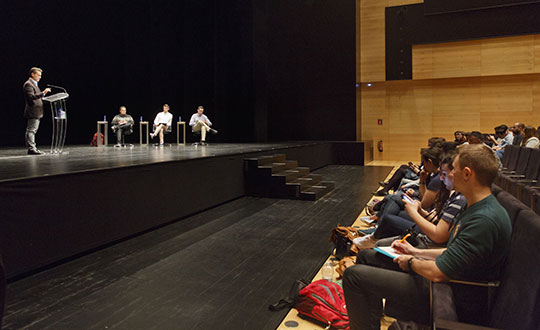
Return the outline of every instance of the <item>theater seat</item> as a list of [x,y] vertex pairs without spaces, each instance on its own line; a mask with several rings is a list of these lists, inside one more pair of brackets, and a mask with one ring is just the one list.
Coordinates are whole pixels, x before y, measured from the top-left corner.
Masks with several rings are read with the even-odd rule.
[[535,149],[525,148],[530,150],[530,155],[527,167],[524,174],[524,178],[518,178],[510,176],[506,177],[504,184],[508,192],[528,205],[530,205],[530,199],[526,200],[522,199],[523,190],[524,186],[537,185],[538,181],[540,178],[540,149]]
[[[538,310],[540,303],[540,254],[530,252],[540,250],[540,216],[530,210],[526,209],[519,212],[514,225],[509,254],[504,268],[499,287],[495,289],[489,314],[489,326],[500,329],[518,329],[529,330],[538,329],[540,322],[540,314]],[[455,321],[456,316],[454,311],[450,310],[453,305],[452,292],[448,283],[432,283],[432,315],[434,322],[434,328],[440,328],[439,324],[448,319]],[[454,329],[474,329],[465,325],[457,324]]]
[[530,148],[520,148],[519,155],[515,168],[512,172],[504,172],[506,171],[499,172],[497,179],[495,180],[496,184],[500,185],[504,190],[508,190],[508,182],[510,178],[523,179],[525,178],[525,174],[528,164],[529,166],[529,161],[532,149]]
[[510,218],[512,225],[514,225],[519,213],[523,210],[528,210],[529,208],[523,203],[507,192],[502,190],[496,197],[500,204],[504,207],[508,214]]
[[5,269],[3,263],[2,257],[0,254],[0,330],[2,327],[2,323],[5,305],[6,287],[6,276]]
[[499,186],[495,184],[492,184],[492,193],[495,197],[502,191],[504,190]]

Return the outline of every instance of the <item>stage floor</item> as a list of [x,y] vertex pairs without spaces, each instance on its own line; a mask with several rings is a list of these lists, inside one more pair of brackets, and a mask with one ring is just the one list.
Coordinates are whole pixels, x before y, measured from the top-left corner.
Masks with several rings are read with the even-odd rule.
[[215,329],[251,329],[274,330],[289,311],[270,312],[267,306],[286,296],[294,280],[300,278],[311,279],[332,250],[332,244],[327,240],[336,224],[351,225],[378,186],[378,181],[386,177],[391,168],[329,165],[315,172],[337,183],[334,191],[315,202],[247,197],[240,198],[82,257],[48,270],[9,284],[3,330],[26,329],[128,329],[132,330]]
[[[104,147],[80,146],[82,145],[66,146],[63,154],[59,155],[27,155],[25,148],[10,148],[0,149],[0,182],[46,176],[68,174],[88,171],[127,167],[174,161],[190,160],[200,158],[206,158],[247,153],[269,151],[321,143],[323,142],[290,142],[288,143],[264,143],[212,144],[205,146],[178,145],[174,144],[160,148],[149,145],[136,145],[132,148],[116,148],[111,145]],[[47,152],[44,147],[42,151]]]

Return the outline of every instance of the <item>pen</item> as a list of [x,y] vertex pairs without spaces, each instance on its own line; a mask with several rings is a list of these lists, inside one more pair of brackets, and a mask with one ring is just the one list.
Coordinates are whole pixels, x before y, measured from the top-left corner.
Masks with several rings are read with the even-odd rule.
[[400,243],[402,243],[410,236],[412,235],[409,233],[405,235],[400,241]]

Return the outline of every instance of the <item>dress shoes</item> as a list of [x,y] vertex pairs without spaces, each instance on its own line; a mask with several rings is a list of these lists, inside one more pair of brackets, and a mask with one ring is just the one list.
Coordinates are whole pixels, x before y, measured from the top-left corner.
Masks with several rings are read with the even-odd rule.
[[28,151],[28,155],[40,155],[44,154],[44,153],[37,149],[29,149]]

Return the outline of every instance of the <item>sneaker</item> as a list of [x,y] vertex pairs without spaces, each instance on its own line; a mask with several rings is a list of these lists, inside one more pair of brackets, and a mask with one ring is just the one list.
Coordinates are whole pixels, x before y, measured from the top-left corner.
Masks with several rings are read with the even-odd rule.
[[156,136],[152,133],[149,134],[152,139]]
[[371,224],[375,222],[377,222],[370,216],[362,216],[364,217],[360,217],[359,220],[367,224]]
[[376,231],[377,227],[375,227],[377,226],[366,229],[359,229],[358,232],[364,235],[368,235],[372,234]]
[[122,147],[123,146],[119,143],[118,143],[113,146],[116,148]]
[[165,144],[161,143],[160,142],[159,147],[164,147],[164,145]]
[[218,131],[214,129],[210,129],[210,132],[215,135],[216,133],[217,135]]
[[200,145],[203,146],[207,146],[207,143],[205,141],[201,141]]
[[376,240],[374,238],[372,234],[370,234],[365,236],[356,238],[352,241],[355,246],[359,249],[367,249],[375,247]]

